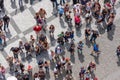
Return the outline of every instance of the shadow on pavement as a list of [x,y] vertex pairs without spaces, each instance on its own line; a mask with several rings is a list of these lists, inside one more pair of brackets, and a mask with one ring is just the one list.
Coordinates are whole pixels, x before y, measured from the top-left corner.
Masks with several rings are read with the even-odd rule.
[[107,34],[108,39],[112,41],[113,39],[113,37],[115,30],[116,27],[113,23],[112,28]]
[[79,26],[77,29],[76,27],[76,36],[81,37],[81,30]]
[[70,55],[70,61],[73,63],[75,63],[75,55]]
[[62,18],[60,18],[60,21],[59,21],[62,28],[66,28],[65,24]]
[[101,24],[97,24],[99,25],[97,27],[100,34],[104,34],[105,32],[104,26],[103,28]]
[[87,40],[86,38],[85,43],[88,47],[89,49],[91,47],[91,43],[88,38]]
[[50,72],[46,73],[46,78],[45,76],[46,80],[50,80],[50,73],[48,73]]
[[54,37],[50,37],[50,40],[51,46],[55,46],[56,44],[56,39]]
[[86,60],[84,60],[84,55],[79,53],[78,52],[78,57],[81,63],[82,63]]
[[25,3],[28,3],[28,0],[24,0]]
[[[94,53],[94,54],[91,54],[91,56],[93,56],[96,63],[96,64],[99,64],[99,54]],[[95,54],[95,55],[94,55]]]
[[15,9],[17,8],[16,4],[16,0],[11,0],[11,6],[14,10]]
[[22,6],[24,5],[20,6],[20,11],[23,12],[24,10],[24,6]]

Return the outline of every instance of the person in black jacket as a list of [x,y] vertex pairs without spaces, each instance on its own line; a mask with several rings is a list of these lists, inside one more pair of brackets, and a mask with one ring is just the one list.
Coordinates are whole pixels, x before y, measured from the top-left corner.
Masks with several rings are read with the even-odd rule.
[[6,27],[8,29],[9,24],[10,20],[9,16],[5,15],[3,18],[4,24],[4,31],[6,31]]

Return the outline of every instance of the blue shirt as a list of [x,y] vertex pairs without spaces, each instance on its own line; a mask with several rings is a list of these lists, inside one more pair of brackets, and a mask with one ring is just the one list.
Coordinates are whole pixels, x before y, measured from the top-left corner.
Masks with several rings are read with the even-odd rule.
[[97,45],[95,44],[93,45],[94,51],[98,52],[96,51],[99,51],[99,49]]
[[59,8],[59,12],[58,10],[59,14],[63,14],[64,13],[64,9],[63,8]]

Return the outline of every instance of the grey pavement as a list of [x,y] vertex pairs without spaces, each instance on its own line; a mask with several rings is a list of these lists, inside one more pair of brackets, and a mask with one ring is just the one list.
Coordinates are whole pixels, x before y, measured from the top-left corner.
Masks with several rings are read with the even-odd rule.
[[[83,55],[78,55],[76,51],[74,56],[71,56],[69,52],[65,49],[65,56],[70,58],[72,63],[73,63],[73,74],[74,80],[79,80],[79,73],[80,67],[85,66],[86,68],[90,61],[92,61],[96,62],[97,66],[97,68],[95,72],[95,74],[98,78],[100,80],[119,80],[120,76],[120,70],[119,72],[120,66],[120,62],[115,54],[116,48],[120,43],[120,15],[120,5],[118,2],[116,5],[116,17],[114,23],[114,27],[111,32],[108,33],[104,31],[101,31],[104,32],[99,34],[101,34],[99,38],[97,40],[97,44],[98,42],[101,52],[101,53],[99,57],[91,56],[90,54],[92,50],[92,46],[90,47],[87,45],[86,44],[84,38],[85,22],[83,18],[82,19],[83,27],[82,25],[81,31],[77,32],[76,31],[73,27],[73,29],[75,32],[75,44],[77,44],[81,39],[85,44],[83,51]],[[8,69],[9,68],[8,64],[5,57],[13,55],[11,51],[10,53],[10,48],[14,46],[18,46],[18,41],[22,40],[23,41],[25,42],[30,40],[29,36],[32,34],[34,36],[36,36],[35,32],[32,29],[36,24],[34,17],[35,12],[37,12],[40,8],[44,8],[47,12],[47,24],[48,26],[52,24],[55,25],[56,30],[55,31],[55,39],[56,39],[58,34],[63,31],[65,31],[68,29],[67,25],[64,20],[62,21],[59,20],[59,18],[53,15],[53,11],[52,2],[51,4],[50,0],[41,0],[43,1],[36,0],[33,5],[30,5],[30,4],[29,0],[28,1],[28,3],[24,2],[23,4],[24,6],[21,10],[19,7],[18,2],[19,1],[15,0],[17,2],[9,2],[12,0],[5,0],[4,4],[8,6],[5,6],[6,12],[11,19],[9,29],[10,29],[10,33],[6,34],[7,40],[7,46],[5,46],[4,51],[1,51],[0,54],[1,58],[0,59],[0,63]],[[27,66],[29,64],[33,66],[33,71],[36,72],[37,72],[38,68],[37,64],[37,60],[41,58],[48,60],[48,56],[46,52],[37,57],[34,57],[28,61],[22,62]],[[50,72],[50,77],[47,78],[47,80],[55,80],[53,74],[53,69],[51,69]],[[54,50],[55,46],[52,45],[51,46],[48,31],[47,34],[47,38],[50,45],[50,49]],[[95,29],[101,32],[100,30],[93,22],[91,26],[92,29]],[[7,72],[6,73],[6,77],[8,77],[11,75]],[[102,0],[100,0],[101,2],[102,4]],[[64,79],[60,79],[58,80],[62,80]],[[54,44],[57,45],[57,43]],[[21,58],[20,55],[19,57]],[[8,71],[10,70],[6,70]],[[72,15],[73,17],[73,14]]]

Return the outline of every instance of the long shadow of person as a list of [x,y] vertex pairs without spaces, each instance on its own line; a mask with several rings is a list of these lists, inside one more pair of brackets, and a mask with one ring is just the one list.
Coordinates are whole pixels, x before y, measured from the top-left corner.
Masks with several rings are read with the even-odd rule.
[[85,62],[84,61],[84,57],[83,53],[81,54],[82,53],[78,53],[78,57],[81,63]]
[[58,12],[56,8],[54,6],[52,14],[57,17],[58,16]]
[[81,37],[81,31],[80,27],[77,27],[76,30],[76,36]]
[[19,5],[21,13],[23,10],[24,12],[23,0],[19,0]]
[[103,28],[101,24],[98,24],[97,27],[100,34],[104,34],[105,32],[104,26]]
[[56,45],[56,41],[54,37],[55,36],[51,37],[50,36],[50,40],[51,46],[55,46]]
[[75,55],[70,55],[70,61],[73,63],[75,63]]
[[25,57],[25,53],[23,52],[20,53],[21,59],[21,60],[25,62],[26,61]]
[[11,0],[11,6],[13,9],[17,8],[16,4],[16,0]]
[[46,80],[48,80],[50,79],[50,73],[48,71],[46,74],[46,78],[45,76]]
[[24,0],[25,3],[28,3],[28,0]]
[[85,43],[88,47],[89,49],[91,47],[91,43],[89,39],[85,39]]
[[93,54],[90,55],[93,56],[96,63],[97,64],[99,64],[99,54],[95,53],[95,55]]
[[62,18],[60,18],[60,21],[59,21],[62,28],[66,28],[65,24]]
[[112,41],[113,39],[113,37],[115,30],[116,27],[113,23],[112,28],[107,34],[108,39]]

